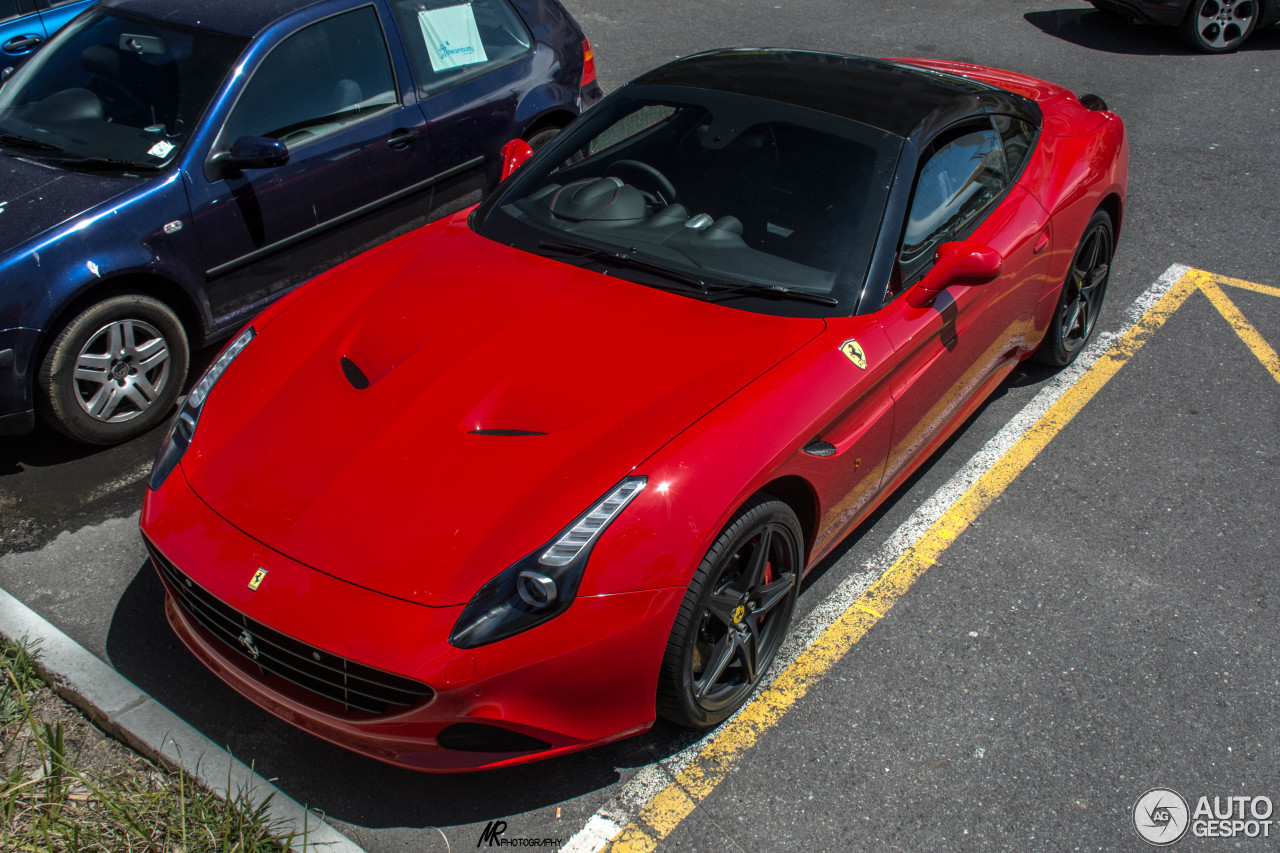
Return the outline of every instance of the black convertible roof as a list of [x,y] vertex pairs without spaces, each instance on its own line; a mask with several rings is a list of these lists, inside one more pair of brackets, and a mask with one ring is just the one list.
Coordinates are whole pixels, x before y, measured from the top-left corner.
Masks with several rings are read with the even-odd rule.
[[671,62],[636,78],[635,84],[697,87],[775,100],[851,119],[915,141],[959,117],[991,111],[1018,113],[1039,124],[1039,110],[1027,98],[969,79],[874,58],[798,50],[733,48],[702,53]]

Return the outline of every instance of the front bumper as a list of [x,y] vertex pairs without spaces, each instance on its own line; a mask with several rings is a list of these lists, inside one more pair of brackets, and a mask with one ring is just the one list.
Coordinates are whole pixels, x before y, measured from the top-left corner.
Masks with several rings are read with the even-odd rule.
[[27,328],[0,329],[0,435],[20,434],[30,432],[34,429],[35,421],[33,398],[33,375],[35,356],[40,336],[39,330]]
[[[446,640],[463,606],[428,607],[376,593],[296,562],[252,539],[217,515],[192,492],[179,467],[158,492],[148,492],[140,522],[166,589],[166,616],[183,643],[212,671],[249,700],[287,722],[335,744],[391,764],[413,769],[446,772],[496,767],[540,759],[623,738],[647,729],[653,722],[657,674],[670,627],[684,590],[675,588],[579,598],[561,617],[515,637],[473,650],[455,649]],[[339,659],[426,685],[425,698],[407,708],[384,713],[356,710],[260,669],[246,650],[255,644],[254,625],[262,624],[315,651],[316,660]],[[246,619],[248,642],[235,645],[208,628],[175,587],[175,582],[194,586]],[[255,592],[248,585],[260,568],[267,573]]]

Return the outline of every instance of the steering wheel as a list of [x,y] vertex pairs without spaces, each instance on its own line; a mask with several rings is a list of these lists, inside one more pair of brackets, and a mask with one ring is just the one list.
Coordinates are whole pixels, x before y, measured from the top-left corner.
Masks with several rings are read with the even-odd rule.
[[605,169],[605,177],[612,176],[617,172],[639,174],[652,180],[658,186],[657,198],[663,205],[671,205],[676,203],[678,194],[673,184],[657,168],[641,161],[629,159],[616,160]]

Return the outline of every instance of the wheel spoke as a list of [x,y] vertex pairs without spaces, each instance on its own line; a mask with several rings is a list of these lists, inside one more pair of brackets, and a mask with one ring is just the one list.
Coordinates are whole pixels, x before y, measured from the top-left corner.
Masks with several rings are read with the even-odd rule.
[[772,526],[767,526],[762,529],[754,550],[751,556],[749,565],[743,576],[743,591],[748,591],[757,587],[763,582],[766,566],[767,568],[772,535]]
[[153,349],[150,355],[138,361],[136,366],[140,373],[148,373],[157,367],[164,365],[169,360],[169,351],[166,347],[162,346],[158,349]]
[[134,377],[129,387],[136,390],[138,396],[130,395],[131,399],[135,399],[135,402],[140,402],[139,408],[145,408],[151,404],[157,398],[158,394],[157,390],[148,378],[144,374],[140,373]]
[[136,347],[134,353],[141,363],[145,363],[159,356],[167,357],[168,349],[165,341],[161,336],[147,341]]
[[752,619],[748,624],[748,633],[746,637],[738,641],[739,657],[742,663],[747,684],[753,684],[756,678],[759,659],[759,628]]
[[1083,289],[1090,294],[1095,290],[1100,283],[1104,281],[1109,273],[1109,264],[1105,263],[1101,263],[1094,267],[1090,274],[1090,279],[1088,285]]
[[122,322],[117,322],[110,325],[108,333],[108,356],[116,356],[123,348],[123,335]]
[[787,574],[775,581],[760,587],[753,591],[753,595],[759,599],[756,608],[753,612],[754,616],[759,617],[765,615],[780,603],[785,600],[794,585],[795,579],[794,574]]
[[83,353],[78,356],[73,375],[75,379],[103,384],[108,381],[109,373],[112,362],[111,356],[103,354]]
[[1080,313],[1081,299],[1077,298],[1070,305],[1064,306],[1064,319],[1061,326],[1064,337],[1068,336],[1075,327],[1077,321]]
[[88,402],[87,407],[89,414],[100,420],[108,420],[115,412],[124,396],[123,389],[113,382],[107,382],[102,385]]
[[695,697],[700,700],[704,698],[708,692],[719,680],[735,655],[737,650],[737,638],[735,633],[731,630],[725,633],[715,644],[712,649],[702,679],[697,684],[695,691]]
[[717,619],[727,627],[734,626],[733,616],[741,597],[735,593],[712,593],[707,605],[707,610]]

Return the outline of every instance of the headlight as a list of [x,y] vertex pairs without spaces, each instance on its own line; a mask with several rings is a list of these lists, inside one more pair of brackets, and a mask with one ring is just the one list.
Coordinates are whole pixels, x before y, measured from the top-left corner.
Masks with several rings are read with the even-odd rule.
[[204,404],[211,389],[226,369],[255,335],[254,328],[248,327],[228,345],[191,390],[172,422],[172,426],[155,459],[148,483],[149,488],[154,491],[160,487],[188,449]]
[[467,605],[450,635],[449,642],[457,648],[475,648],[515,635],[555,617],[566,610],[575,596],[593,546],[610,523],[645,486],[647,477],[628,477],[576,519],[547,544],[518,561],[484,585]]

